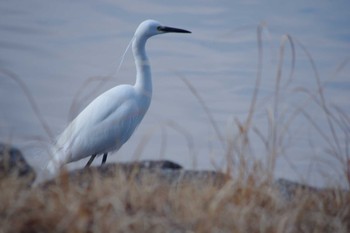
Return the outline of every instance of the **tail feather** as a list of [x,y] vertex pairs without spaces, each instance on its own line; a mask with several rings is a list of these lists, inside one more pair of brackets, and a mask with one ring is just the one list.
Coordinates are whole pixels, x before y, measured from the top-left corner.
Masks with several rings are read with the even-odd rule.
[[53,175],[56,175],[64,164],[66,163],[66,158],[67,156],[63,153],[62,149],[58,148],[56,147],[58,146],[54,146],[51,150],[51,154],[52,158],[47,165],[46,169]]
[[52,175],[56,175],[59,171],[62,165],[61,165],[56,161],[53,160],[49,161],[49,162],[46,168],[50,173]]

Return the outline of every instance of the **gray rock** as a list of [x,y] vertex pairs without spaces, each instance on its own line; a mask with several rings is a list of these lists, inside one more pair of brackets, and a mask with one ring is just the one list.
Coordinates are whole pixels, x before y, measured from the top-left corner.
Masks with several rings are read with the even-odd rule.
[[[64,182],[68,181],[80,185],[85,186],[91,183],[93,177],[97,177],[102,179],[112,177],[124,176],[128,179],[133,179],[138,182],[149,181],[156,182],[161,184],[172,185],[190,184],[198,186],[213,185],[220,187],[224,185],[230,178],[229,176],[223,173],[215,171],[199,170],[191,170],[183,169],[181,165],[167,160],[158,160],[154,161],[148,160],[140,161],[125,163],[110,163],[99,166],[79,169],[71,171],[66,171],[60,174],[60,176]],[[323,189],[310,186],[286,179],[278,179],[271,184],[280,193],[281,197],[284,201],[291,201],[296,197],[298,192],[306,192],[320,194],[327,192],[333,192],[337,189]],[[53,179],[42,185],[46,187],[57,183],[61,179]]]
[[282,197],[283,198],[288,201],[293,200],[294,197],[296,197],[297,193],[302,192],[306,192],[314,194],[322,194],[339,193],[348,194],[350,190],[344,190],[337,188],[320,188],[311,186],[297,182],[281,178],[279,178],[274,182],[274,186],[278,189]]
[[30,186],[35,179],[36,175],[34,170],[26,161],[19,149],[15,148],[10,145],[2,143],[0,143],[0,178],[3,178],[9,176],[13,176],[21,179],[26,178],[27,181]]
[[275,187],[279,190],[281,195],[286,199],[288,200],[292,199],[298,191],[304,191],[317,192],[318,190],[319,189],[309,186],[293,181],[287,180],[288,179],[278,178],[274,183]]
[[[68,178],[70,182],[76,183],[84,186],[89,184],[93,175],[103,178],[112,177],[119,175],[123,175],[127,178],[132,178],[140,182],[146,177],[151,177],[157,182],[162,182],[165,184],[181,184],[187,182],[193,184],[208,184],[221,185],[228,179],[223,173],[212,171],[198,171],[182,169],[182,166],[176,163],[166,160],[159,160],[155,161],[149,160],[145,161],[141,161],[126,163],[109,163],[101,166],[79,169],[68,172],[66,178]],[[44,185],[44,187],[57,183],[57,179],[48,181]]]

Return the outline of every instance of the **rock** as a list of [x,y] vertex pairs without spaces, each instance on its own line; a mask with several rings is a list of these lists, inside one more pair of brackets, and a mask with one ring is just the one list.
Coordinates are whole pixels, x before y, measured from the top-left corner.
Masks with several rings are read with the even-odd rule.
[[34,170],[26,161],[19,149],[15,148],[10,145],[2,143],[0,143],[0,178],[8,177],[9,176],[13,176],[16,178],[21,178],[21,179],[25,178],[29,186],[35,179],[36,175]]
[[307,192],[311,194],[324,195],[326,195],[340,193],[346,194],[349,193],[349,190],[344,190],[337,188],[320,188],[314,187],[297,182],[281,178],[278,178],[274,183],[274,185],[280,193],[283,198],[288,201],[292,200],[298,193],[303,192]]
[[201,170],[163,170],[157,174],[160,178],[168,183],[175,184],[187,183],[198,184],[210,184],[214,185],[221,186],[229,179],[229,177],[223,173],[215,171]]
[[[181,165],[167,160],[157,160],[153,161],[149,160],[141,161],[123,163],[110,163],[100,166],[78,169],[71,171],[62,170],[59,176],[42,184],[42,187],[46,188],[57,183],[64,184],[72,183],[75,185],[80,185],[84,187],[89,186],[94,179],[95,178],[102,179],[111,178],[116,180],[121,177],[139,182],[148,182],[169,185],[177,185],[188,184],[196,186],[201,186],[212,185],[219,188],[226,184],[231,178],[227,175],[221,172],[204,170],[191,170],[183,169]],[[298,193],[305,192],[312,194],[324,194],[341,191],[347,192],[349,191],[334,189],[326,189],[318,188],[306,185],[293,181],[285,179],[278,179],[270,184],[280,195],[283,201],[292,201],[296,197]]]
[[315,192],[319,189],[312,187],[296,182],[281,178],[280,178],[276,180],[274,184],[277,189],[278,189],[280,193],[285,199],[289,200],[294,196],[295,196],[298,191],[306,191]]
[[[125,163],[118,163],[118,166],[124,167],[124,169],[136,169],[134,168],[141,169],[168,169],[175,170],[182,169],[182,166],[174,162],[166,160],[143,160],[145,161],[140,161]],[[97,167],[103,170],[104,168],[104,166]]]
[[181,170],[182,166],[176,163],[166,160],[143,160],[145,161],[140,161],[121,163],[110,163],[100,166],[78,169],[70,172],[71,177],[83,175],[85,173],[97,173],[103,177],[115,175],[115,172],[122,171],[129,175],[130,174],[138,171],[145,170],[149,171],[170,170]]
[[[101,178],[116,177],[119,175],[123,175],[127,178],[132,178],[140,182],[145,178],[150,177],[158,182],[162,182],[165,184],[180,184],[184,183],[199,184],[209,184],[220,185],[224,183],[227,179],[226,175],[222,173],[213,171],[198,171],[182,169],[182,166],[176,163],[166,160],[157,160],[155,161],[148,160],[144,161],[140,161],[127,163],[109,163],[102,166],[92,167],[74,170],[60,175],[66,179],[67,177],[70,182],[76,183],[84,186],[90,183],[94,175]],[[54,184],[58,180],[54,179],[49,181],[44,184],[45,187]]]

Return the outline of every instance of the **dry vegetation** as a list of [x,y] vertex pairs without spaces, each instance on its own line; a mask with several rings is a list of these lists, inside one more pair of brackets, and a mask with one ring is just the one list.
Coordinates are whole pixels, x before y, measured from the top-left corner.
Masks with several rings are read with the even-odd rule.
[[235,177],[220,185],[209,182],[196,183],[192,182],[183,182],[175,184],[170,184],[159,179],[153,174],[143,174],[140,180],[121,172],[116,172],[113,176],[102,177],[97,174],[80,179],[80,183],[72,180],[68,174],[64,172],[52,183],[48,185],[29,188],[21,180],[11,176],[3,177],[0,181],[0,232],[270,232],[350,232],[350,193],[339,190],[330,190],[318,193],[299,190],[292,199],[288,201],[281,196],[279,191],[268,180],[259,180],[258,170],[246,177]]

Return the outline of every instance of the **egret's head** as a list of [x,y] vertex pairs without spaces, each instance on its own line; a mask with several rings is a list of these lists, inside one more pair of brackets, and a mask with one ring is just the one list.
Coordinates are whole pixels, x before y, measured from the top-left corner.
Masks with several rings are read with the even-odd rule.
[[135,33],[135,36],[148,38],[152,36],[160,34],[173,32],[174,33],[190,33],[192,32],[183,29],[173,28],[174,27],[169,27],[162,25],[158,22],[154,20],[145,20],[139,25]]

